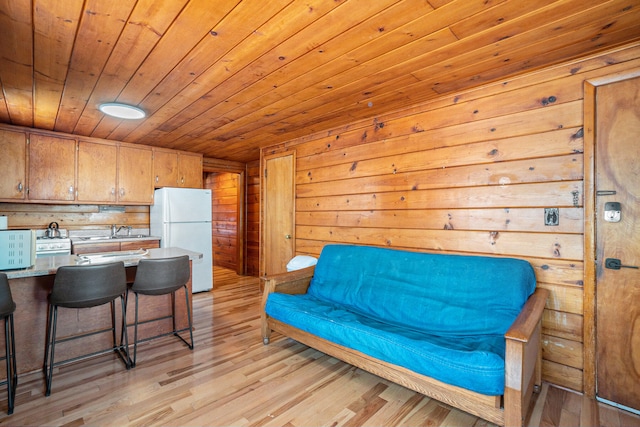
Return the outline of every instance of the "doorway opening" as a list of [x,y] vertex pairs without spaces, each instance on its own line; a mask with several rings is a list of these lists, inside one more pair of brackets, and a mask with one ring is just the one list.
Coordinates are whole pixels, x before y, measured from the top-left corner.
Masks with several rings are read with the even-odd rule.
[[203,187],[212,190],[212,240],[213,262],[214,267],[221,267],[230,269],[243,276],[246,271],[245,256],[245,170],[205,170],[203,180]]

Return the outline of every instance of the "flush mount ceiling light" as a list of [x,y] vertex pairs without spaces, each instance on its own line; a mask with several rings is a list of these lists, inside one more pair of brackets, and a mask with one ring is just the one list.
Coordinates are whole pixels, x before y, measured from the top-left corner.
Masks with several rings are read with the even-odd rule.
[[141,109],[137,107],[125,104],[117,103],[104,103],[99,106],[99,110],[107,115],[123,119],[140,119],[145,117],[146,113]]

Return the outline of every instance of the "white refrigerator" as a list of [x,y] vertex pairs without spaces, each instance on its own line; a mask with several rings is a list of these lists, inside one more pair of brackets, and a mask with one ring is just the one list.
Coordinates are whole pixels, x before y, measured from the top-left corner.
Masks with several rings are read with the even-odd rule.
[[199,292],[211,290],[213,285],[212,265],[213,267],[211,216],[211,189],[162,188],[155,190],[154,203],[150,209],[150,235],[161,237],[161,247],[178,247],[203,254],[202,259],[192,261],[192,292]]

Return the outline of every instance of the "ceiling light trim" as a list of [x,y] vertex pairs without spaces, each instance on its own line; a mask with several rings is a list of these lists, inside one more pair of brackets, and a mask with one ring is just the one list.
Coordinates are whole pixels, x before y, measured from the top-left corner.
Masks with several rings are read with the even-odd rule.
[[104,103],[99,105],[99,110],[105,114],[114,117],[122,119],[141,119],[146,117],[146,112],[140,108],[130,105],[121,103],[113,102],[108,103]]

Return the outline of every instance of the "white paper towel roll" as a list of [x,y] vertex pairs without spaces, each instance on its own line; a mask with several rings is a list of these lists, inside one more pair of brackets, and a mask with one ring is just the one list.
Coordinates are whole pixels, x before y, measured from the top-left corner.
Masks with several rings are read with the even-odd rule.
[[8,227],[7,217],[5,216],[0,216],[0,230],[6,230]]

